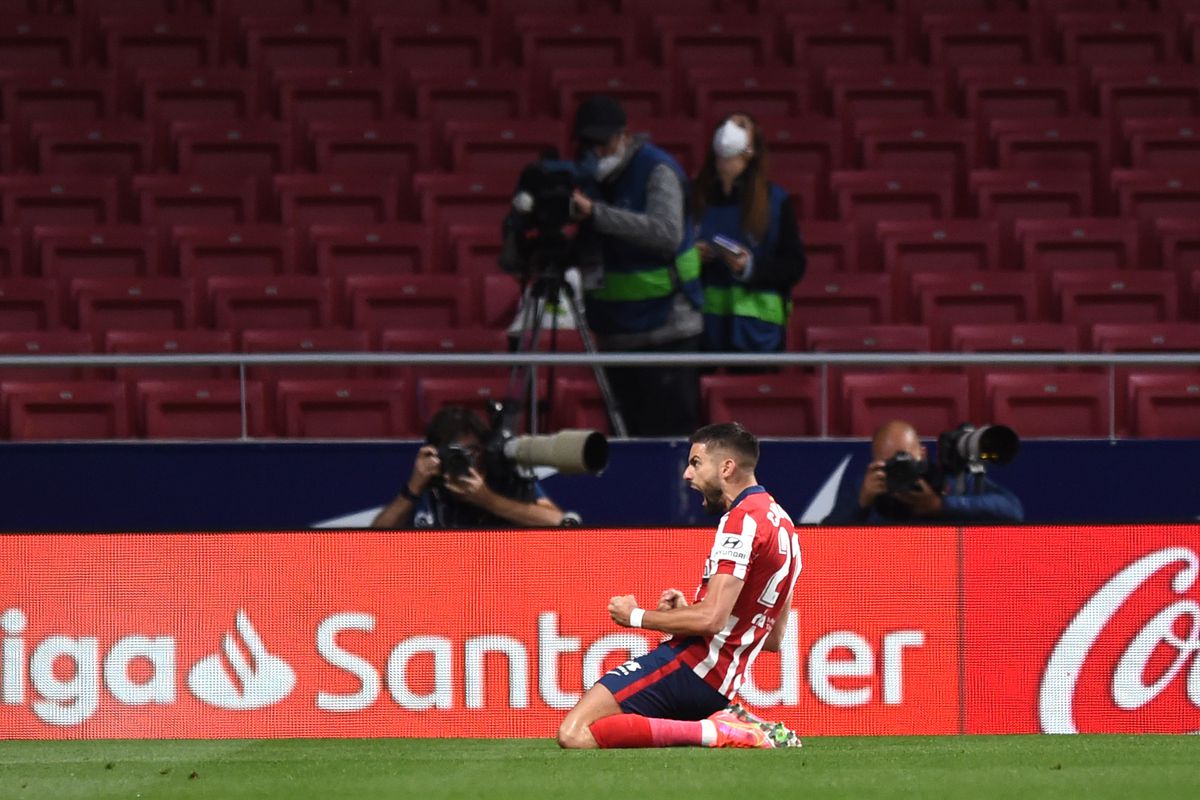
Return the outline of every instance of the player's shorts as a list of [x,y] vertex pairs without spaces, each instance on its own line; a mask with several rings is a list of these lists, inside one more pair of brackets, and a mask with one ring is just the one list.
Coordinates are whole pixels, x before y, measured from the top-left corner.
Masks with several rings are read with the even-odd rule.
[[703,719],[728,705],[729,700],[696,675],[690,666],[683,662],[679,652],[685,642],[667,642],[641,657],[627,662],[604,674],[597,682],[611,691],[623,712],[649,717],[685,720]]

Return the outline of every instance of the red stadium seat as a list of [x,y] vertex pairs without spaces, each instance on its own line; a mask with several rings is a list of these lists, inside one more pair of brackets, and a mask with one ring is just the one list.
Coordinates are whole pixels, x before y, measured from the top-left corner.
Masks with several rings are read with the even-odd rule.
[[1017,430],[1022,438],[1055,437],[1107,437],[1113,430],[1110,419],[1109,385],[1107,376],[1088,373],[1051,373],[1023,373],[989,374],[983,379],[989,422],[1007,425]]
[[821,176],[823,181],[834,170],[843,169],[849,167],[841,122],[835,120],[806,116],[802,118],[758,117],[757,121],[764,137],[773,174],[802,172]]
[[842,379],[842,396],[846,411],[846,430],[834,432],[855,436],[870,436],[882,424],[890,420],[901,419],[908,421],[919,431],[940,431],[955,427],[968,419],[969,407],[969,391],[967,378],[962,375],[930,373],[879,373],[846,373]]
[[958,84],[961,92],[963,109],[967,116],[982,122],[991,119],[1020,118],[1043,118],[1075,115],[1081,111],[1081,84],[1078,69],[1070,67],[1021,65],[977,65],[960,67],[956,71]]
[[20,277],[26,274],[26,268],[24,250],[24,237],[20,228],[0,228],[0,278],[7,279]]
[[1192,218],[1162,218],[1154,220],[1154,226],[1158,252],[1163,267],[1181,274],[1200,268],[1200,219]]
[[251,14],[256,14],[282,17],[286,16],[305,17],[310,15],[331,16],[345,16],[355,9],[354,0],[224,0],[219,9],[219,13],[236,18]]
[[[392,16],[376,19],[372,26],[376,34],[381,66],[388,70],[401,69],[437,69],[482,68],[492,64],[490,20],[462,15],[430,19],[415,15],[410,17]],[[389,11],[398,4],[389,3]]]
[[873,14],[847,14],[827,11],[822,13],[787,14],[783,19],[787,35],[791,42],[793,63],[812,67],[876,65],[902,63],[908,58],[907,43],[903,20],[897,16]]
[[[6,124],[0,124],[0,174],[16,172],[18,168],[14,138],[11,127]],[[21,165],[23,169],[27,166],[24,156]]]
[[619,68],[633,63],[635,54],[635,27],[626,19],[596,15],[557,14],[562,5],[550,3],[548,9],[557,13],[535,13],[518,15],[515,20],[516,35],[519,39],[519,64],[545,75],[551,69],[564,67]]
[[741,15],[733,16],[694,15],[656,16],[654,22],[661,64],[680,72],[691,66],[722,64],[737,68],[770,66],[775,60],[774,34],[770,20]]
[[189,68],[146,68],[138,72],[143,119],[158,124],[163,133],[168,132],[170,122],[181,121],[251,120],[257,118],[259,109],[258,78],[254,72],[227,68],[211,69]]
[[885,65],[881,67],[831,67],[826,72],[826,82],[830,88],[833,115],[846,119],[870,118],[937,117],[947,108],[947,81],[944,69],[902,65]]
[[250,68],[259,70],[296,67],[311,68],[331,68],[355,66],[362,62],[364,53],[358,24],[354,21],[322,16],[311,21],[286,17],[241,18],[244,63]]
[[672,77],[669,73],[647,66],[617,68],[599,67],[562,67],[551,70],[551,83],[557,99],[556,116],[564,120],[572,120],[580,103],[590,95],[604,94],[619,100],[630,119],[654,118],[670,116],[675,110],[675,89]]
[[0,383],[0,401],[3,405],[7,438],[15,441],[50,440],[116,439],[129,436],[129,413],[124,383],[102,381],[65,381],[9,382]]
[[498,227],[491,225],[450,225],[448,231],[448,237],[452,254],[449,263],[441,265],[448,272],[473,279],[496,273],[502,249],[502,233]]
[[177,226],[172,229],[172,241],[181,276],[189,278],[206,278],[212,275],[269,275],[293,273],[297,271],[296,240],[292,229],[274,225],[250,225],[246,226]]
[[[231,331],[193,330],[107,330],[104,335],[104,352],[120,354],[144,354],[165,355],[213,353],[217,354],[232,353],[234,349],[234,337]],[[233,378],[238,374],[234,367],[206,366],[181,367],[177,366],[129,366],[115,368],[116,377],[120,380],[131,382],[148,379],[200,379]]]
[[1099,66],[1091,71],[1098,98],[1098,111],[1105,118],[1195,116],[1200,114],[1200,69],[1194,66],[1153,65],[1155,66]]
[[[1090,216],[1093,212],[1093,186],[1090,174],[1086,172],[1066,172],[1039,170],[974,170],[969,177],[969,182],[979,216],[1009,223],[1016,219]],[[1006,224],[1004,231],[1011,231],[1011,224]]]
[[498,119],[502,120],[523,119],[529,116],[531,108],[528,72],[519,70],[459,69],[432,69],[425,67],[411,71],[411,82],[415,91],[415,118],[439,123],[452,119]]
[[942,349],[949,345],[951,327],[960,324],[1002,324],[1032,322],[1038,319],[1038,285],[1034,275],[1008,272],[920,272],[912,275],[910,289],[912,301],[913,320],[927,325],[932,329],[935,348]]
[[881,221],[876,224],[876,236],[882,245],[884,258],[883,265],[884,271],[895,274],[923,271],[962,270],[993,270],[1002,268],[998,224],[987,220],[913,220],[909,221]]
[[117,221],[117,187],[115,178],[100,176],[0,176],[0,216],[6,224],[16,224],[26,227],[37,225],[89,225],[113,223]]
[[99,334],[111,330],[161,330],[195,328],[197,317],[194,287],[190,280],[165,278],[116,278],[78,278],[70,281],[70,296],[75,309],[79,329]]
[[82,36],[79,21],[55,17],[23,17],[7,16],[0,20],[0,69],[43,70],[77,66],[83,62]]
[[358,275],[345,278],[345,294],[352,326],[373,331],[388,329],[430,329],[472,325],[476,317],[473,300],[468,283],[458,277],[443,275],[399,276]]
[[604,403],[602,395],[594,378],[566,378],[560,377],[554,381],[549,399],[550,408],[548,430],[555,431],[569,429],[597,430],[609,435],[611,431],[608,410]]
[[413,223],[392,223],[375,225],[314,226],[308,231],[318,273],[334,278],[365,274],[394,276],[430,272],[432,268],[432,233],[427,226]]
[[794,287],[791,296],[793,307],[789,325],[809,326],[816,325],[871,325],[886,324],[892,322],[892,276],[885,274],[831,274],[802,281]]
[[998,168],[1011,170],[1091,172],[1098,175],[1107,174],[1112,162],[1108,132],[1091,119],[1081,117],[1074,119],[1050,118],[1036,118],[992,120],[990,124],[990,136],[995,149]]
[[[500,354],[508,351],[508,337],[505,331],[496,329],[448,327],[444,328],[412,328],[383,330],[380,338],[382,350],[388,352],[419,353],[487,353]],[[423,366],[384,367],[384,374],[408,380],[415,386],[415,380],[432,377],[461,377],[476,376],[481,378],[498,379],[506,377],[511,369],[507,366],[491,366],[482,365],[449,367]]]
[[1146,222],[1159,218],[1172,217],[1195,218],[1200,215],[1200,170],[1112,170],[1112,180],[1119,211],[1122,216],[1135,217]]
[[141,277],[156,276],[162,272],[157,231],[153,228],[124,225],[111,226],[63,227],[35,227],[34,235],[40,262],[40,274],[45,277],[62,278],[112,277]]
[[483,327],[507,328],[515,318],[520,304],[522,288],[516,276],[501,273],[484,275],[480,314]]
[[917,219],[939,219],[951,217],[955,209],[953,181],[950,176],[935,173],[889,170],[874,171],[835,171],[830,178],[836,199],[839,216],[843,219],[872,224],[880,220]]
[[1079,325],[1082,332],[1096,323],[1152,323],[1174,321],[1178,315],[1178,295],[1175,275],[1163,272],[1141,271],[1060,271],[1052,274],[1052,288],[1059,318],[1063,322]]
[[814,352],[928,352],[931,346],[930,330],[926,327],[917,325],[872,325],[866,326],[839,325],[835,326],[809,326],[804,329],[804,348]]
[[175,164],[179,171],[186,174],[216,174],[269,176],[276,173],[290,171],[293,166],[291,138],[287,126],[280,123],[268,122],[218,121],[184,121],[171,124],[171,135],[175,153]]
[[1142,266],[1136,221],[1127,219],[1097,218],[1065,218],[1061,219],[1033,219],[1017,220],[1015,224],[1015,237],[1022,254],[1024,269],[1042,272],[1064,269],[1135,269]]
[[[996,324],[959,324],[950,328],[950,350],[966,353],[1018,353],[1028,354],[1073,353],[1079,351],[1079,331],[1074,325],[1031,322]],[[973,364],[965,366],[962,370],[970,382],[973,406],[972,419],[990,419],[991,411],[986,402],[984,378],[988,375],[1016,372],[1060,372],[1063,368],[1057,364],[1044,366],[1018,365]]]
[[523,167],[537,160],[548,151],[565,152],[565,134],[562,124],[552,120],[452,120],[445,124],[445,138],[449,149],[451,170],[457,172],[507,172],[517,176]]
[[35,280],[31,279],[9,279],[0,282],[0,331],[13,331],[22,332],[57,329],[61,323],[62,312],[59,282],[54,279]]
[[789,437],[826,435],[822,423],[822,411],[820,379],[813,376],[790,374],[784,375],[768,374],[764,375],[706,375],[701,377],[701,398],[709,422],[739,422],[760,436],[776,436]]
[[805,72],[778,68],[742,69],[731,69],[727,66],[716,67],[708,65],[687,70],[687,83],[691,91],[691,108],[698,119],[711,123],[737,112],[747,113],[757,118],[795,118],[806,114],[811,106],[808,96],[809,76]]
[[[423,122],[351,120],[338,121],[320,120],[310,123],[308,136],[314,168],[320,173],[347,174],[361,173],[386,174],[394,177],[398,186],[407,186],[416,172],[433,168],[434,161],[429,124]],[[408,214],[413,211],[406,192],[399,209],[401,213]]]
[[1034,18],[1015,14],[990,14],[985,16],[961,13],[936,13],[921,16],[921,27],[929,63],[937,65],[958,66],[968,65],[1029,64],[1038,62],[1042,54],[1037,26]]
[[975,123],[971,121],[928,119],[856,119],[853,124],[854,134],[861,152],[862,166],[866,169],[947,172],[958,176],[956,183],[965,187],[965,178],[967,171],[976,167],[982,160]]
[[347,174],[343,175],[276,175],[273,180],[280,207],[280,217],[284,224],[297,226],[314,225],[376,224],[397,221],[398,195],[395,179],[390,175]]
[[303,123],[318,120],[339,122],[356,121],[379,121],[389,119],[397,106],[397,88],[391,73],[363,68],[337,69],[290,68],[276,71],[274,77],[279,99],[280,118],[302,129]]
[[703,165],[712,131],[706,126],[689,118],[673,117],[635,119],[631,117],[626,128],[633,134],[647,134],[651,142],[674,157],[688,175],[695,175]]
[[1200,438],[1200,374],[1134,374],[1129,377],[1127,387],[1132,412],[1131,431],[1135,436],[1149,438]]
[[1178,322],[1172,323],[1094,324],[1091,330],[1092,348],[1099,352],[1200,352],[1200,324],[1195,323]]
[[253,177],[212,175],[202,176],[155,176],[135,176],[132,181],[133,189],[138,201],[140,221],[144,224],[171,225],[236,225],[256,222],[257,210],[255,183]]
[[508,379],[452,378],[426,378],[418,381],[416,389],[416,404],[418,420],[422,426],[427,425],[436,412],[448,405],[460,405],[465,406],[479,413],[484,420],[491,418],[489,403],[505,401],[508,390]]
[[255,329],[295,329],[326,328],[334,324],[332,286],[329,278],[297,275],[243,276],[216,275],[206,279],[206,294],[210,318],[215,328],[235,330]]
[[807,262],[806,273],[810,280],[827,277],[828,273],[860,271],[861,267],[858,255],[856,231],[853,222],[832,222],[808,220],[801,227],[801,234],[804,244]]
[[1147,14],[1065,13],[1056,16],[1056,28],[1059,36],[1060,52],[1063,63],[1090,66],[1107,66],[1120,64],[1141,65],[1174,62],[1178,57],[1177,47],[1178,29],[1166,19]]
[[[370,337],[367,331],[326,328],[308,328],[304,329],[246,329],[241,332],[241,351],[247,353],[335,353],[366,352],[370,350]],[[332,364],[309,365],[249,366],[246,374],[254,380],[295,379],[346,379],[370,376],[373,367],[334,363]]]
[[161,439],[230,439],[269,436],[273,433],[267,422],[266,396],[263,385],[255,380],[242,383],[237,380],[143,380],[137,382],[135,393],[135,414],[137,430],[143,437]]
[[156,161],[151,130],[142,123],[121,121],[56,122],[35,122],[31,129],[37,153],[38,171],[47,174],[65,174],[128,175],[133,173],[154,171]]
[[343,380],[324,380],[281,380],[276,386],[276,405],[278,412],[278,429],[283,436],[294,438],[353,439],[414,438],[420,434],[412,422],[409,401],[411,394],[408,384],[402,381],[373,379]]
[[219,65],[219,24],[214,20],[194,16],[173,19],[167,18],[154,19],[134,16],[122,16],[102,19],[101,28],[105,51],[105,62],[110,68],[128,71],[138,68],[211,68]]
[[1132,167],[1138,169],[1200,170],[1200,117],[1186,118],[1126,119],[1122,121],[1124,137],[1129,147],[1129,162]]
[[[46,331],[0,331],[0,354],[15,355],[90,354],[94,349],[94,339],[89,333],[65,330]],[[77,380],[89,377],[91,370],[73,367],[7,367],[3,369],[4,381],[46,381]]]
[[512,197],[515,185],[515,176],[510,173],[459,173],[455,174],[422,174],[415,177],[414,186],[419,202],[421,221],[431,227],[434,235],[434,258],[435,270],[442,271],[450,256],[448,235],[450,226],[460,224],[499,226],[512,207]]

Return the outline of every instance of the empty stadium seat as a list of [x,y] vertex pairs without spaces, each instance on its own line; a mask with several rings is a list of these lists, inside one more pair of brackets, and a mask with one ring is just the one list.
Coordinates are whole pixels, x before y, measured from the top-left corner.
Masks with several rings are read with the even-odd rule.
[[1130,424],[1132,434],[1139,437],[1156,438],[1200,438],[1200,373],[1194,372],[1190,374],[1134,374],[1129,376],[1127,390],[1130,399],[1131,415]]
[[1051,286],[1056,303],[1058,318],[1062,321],[1080,326],[1081,332],[1098,323],[1153,323],[1174,321],[1178,314],[1178,296],[1175,275],[1163,272],[1145,271],[1059,271],[1052,274]]
[[525,71],[477,69],[431,69],[425,67],[411,71],[411,83],[414,88],[415,118],[439,123],[451,119],[525,119],[531,112],[529,73]]
[[836,325],[869,325],[886,324],[892,322],[892,284],[890,274],[831,274],[814,276],[795,285],[791,295],[793,309],[789,319],[789,326]]
[[147,122],[156,123],[164,142],[171,122],[190,120],[214,121],[219,120],[251,120],[257,117],[259,109],[258,76],[253,72],[229,68],[208,69],[192,68],[146,68],[138,72],[137,83],[140,88],[142,116]]
[[33,122],[46,121],[77,122],[87,120],[105,120],[117,115],[116,84],[113,76],[101,70],[53,70],[48,72],[33,72],[21,71],[5,75],[0,82],[0,101],[4,110],[4,119],[11,124],[15,162],[31,170],[37,156],[28,140],[29,127]]
[[903,65],[885,65],[871,68],[863,67],[831,67],[826,70],[826,79],[830,92],[832,113],[845,119],[866,118],[937,117],[947,108],[947,81],[944,69]]
[[141,380],[135,384],[135,416],[137,433],[148,438],[163,439],[229,439],[270,436],[273,432],[268,422],[266,395],[262,383],[255,381],[209,379]]
[[1136,169],[1174,169],[1197,170],[1200,166],[1200,117],[1174,118],[1126,119],[1122,121],[1123,134],[1129,149],[1129,165]]
[[241,225],[258,221],[255,180],[248,176],[206,175],[202,176],[142,175],[133,177],[132,185],[139,209],[139,220],[144,224],[197,226],[220,225]]
[[1001,169],[1027,171],[1031,173],[1043,171],[1059,171],[1089,172],[1099,175],[1107,174],[1112,163],[1109,133],[1094,120],[1082,117],[1073,119],[1049,118],[1002,119],[991,121],[989,133],[996,155],[996,165]]
[[1059,37],[1060,53],[1063,63],[1090,66],[1107,66],[1119,64],[1154,64],[1172,62],[1178,59],[1177,46],[1178,31],[1167,19],[1148,14],[1074,13],[1064,13],[1056,16],[1055,25]]
[[77,278],[69,282],[69,289],[79,329],[98,334],[111,330],[145,329],[150,330],[186,329],[195,327],[197,319],[196,298],[192,282],[186,279],[109,277],[111,278]]
[[447,405],[458,405],[467,407],[473,410],[486,420],[491,418],[490,402],[503,402],[507,397],[509,382],[507,378],[488,379],[472,378],[424,378],[417,381],[416,394],[417,419],[422,427],[428,424],[435,413]]
[[903,20],[897,16],[864,13],[852,14],[826,12],[787,14],[784,18],[784,25],[792,50],[793,63],[814,67],[835,66],[849,67],[873,64],[891,64],[904,62],[908,55],[907,39]]
[[22,331],[51,330],[60,327],[62,316],[62,301],[59,289],[59,282],[55,279],[8,279],[0,282],[0,331]]
[[985,16],[966,13],[935,13],[921,15],[921,30],[929,63],[937,65],[957,66],[968,65],[1029,64],[1040,60],[1042,53],[1036,18],[1015,14],[990,14]]
[[944,349],[949,345],[951,327],[960,324],[979,324],[1024,323],[1038,320],[1039,313],[1037,281],[1032,274],[1007,272],[919,272],[911,275],[912,320],[931,327],[935,348]]
[[695,175],[703,164],[712,132],[704,125],[692,119],[679,117],[649,118],[637,119],[630,117],[626,130],[633,134],[647,134],[651,142],[673,156],[688,175]]
[[0,384],[0,402],[3,406],[6,437],[14,441],[51,440],[113,439],[128,437],[130,428],[126,392],[124,383],[94,380],[82,381],[47,381],[25,382],[7,380]]
[[566,15],[558,13],[542,14],[521,14],[515,18],[516,35],[519,41],[518,61],[521,65],[545,76],[554,68],[569,67],[586,67],[619,68],[635,62],[636,28],[625,19],[595,15]]
[[208,314],[214,327],[239,331],[247,329],[304,329],[329,327],[334,324],[332,285],[329,278],[301,275],[213,275],[205,280]]
[[988,220],[913,220],[909,221],[881,221],[876,224],[876,235],[883,247],[883,269],[893,275],[920,271],[963,270],[990,270],[1002,268],[998,224]]
[[280,380],[275,387],[278,429],[283,436],[297,438],[347,439],[352,438],[413,438],[420,433],[413,423],[410,405],[411,390],[404,381],[375,379],[311,380]]
[[[20,355],[87,354],[93,351],[95,344],[91,335],[87,333],[67,330],[43,331],[32,330],[28,331],[0,331],[0,355]],[[4,381],[57,381],[78,380],[88,377],[93,370],[75,367],[30,367],[11,366],[3,368]]]
[[146,277],[160,275],[161,269],[158,234],[153,227],[118,225],[112,226],[58,227],[35,227],[33,232],[39,258],[40,274],[46,277],[60,278],[95,277]]
[[[508,351],[508,337],[505,331],[498,329],[453,327],[439,328],[426,328],[384,329],[380,335],[381,349],[386,352],[417,353],[481,353],[500,354]],[[415,365],[398,367],[386,367],[381,370],[383,374],[408,380],[413,386],[418,379],[433,377],[459,377],[476,376],[492,379],[501,379],[509,374],[510,367],[479,365],[446,367]]]
[[[183,354],[225,354],[234,352],[234,337],[232,331],[192,330],[106,330],[103,339],[104,352],[118,354],[174,355]],[[114,369],[117,379],[130,382],[146,379],[197,379],[234,378],[237,374],[236,368],[216,366],[119,366]]]
[[1013,220],[1022,218],[1088,217],[1093,213],[1094,201],[1093,184],[1090,173],[1041,170],[974,170],[969,177],[969,183],[979,217],[996,219],[1006,223],[1002,231],[1009,237]]
[[[491,27],[489,19],[461,15],[452,17],[433,18],[390,16],[376,19],[373,24],[381,65],[387,70],[422,68],[480,68],[492,64]],[[397,5],[392,2],[388,10]]]
[[814,352],[925,352],[930,350],[931,344],[930,330],[926,327],[918,325],[870,325],[866,326],[839,325],[835,326],[807,326],[804,330],[803,347]]
[[687,15],[682,14],[675,16],[656,16],[653,21],[659,50],[660,63],[677,71],[682,71],[691,66],[725,64],[732,68],[757,67],[772,65],[775,59],[775,38],[770,21],[743,15],[729,16]]
[[510,210],[517,177],[510,173],[460,173],[456,174],[423,174],[416,176],[414,187],[418,197],[421,221],[430,226],[434,235],[434,270],[442,271],[450,256],[448,235],[450,226],[457,224],[484,225],[495,225],[497,229]]
[[110,68],[128,71],[138,68],[209,68],[218,66],[220,58],[218,22],[194,15],[183,19],[160,18],[156,19],[132,16],[102,18],[100,24],[104,45],[104,61]]
[[250,225],[246,226],[175,226],[170,234],[180,276],[190,278],[206,278],[211,275],[270,275],[297,272],[296,238],[293,229],[275,225]]
[[338,121],[381,121],[392,117],[397,104],[398,91],[392,75],[384,71],[360,68],[346,69],[317,69],[306,67],[277,70],[273,75],[279,100],[279,113],[282,120],[291,122],[298,130],[306,122],[315,120]]
[[652,118],[670,116],[675,110],[675,89],[673,77],[670,73],[647,66],[617,68],[599,67],[558,67],[551,71],[551,85],[556,98],[555,115],[563,120],[572,120],[580,103],[590,95],[604,94],[619,100],[630,119]]
[[823,426],[820,379],[814,376],[787,374],[764,375],[706,375],[701,377],[701,400],[709,422],[739,422],[759,436],[782,436],[789,437],[826,435],[827,431]]
[[280,123],[255,121],[222,121],[187,121],[171,123],[171,134],[175,156],[174,163],[180,172],[188,174],[216,174],[269,176],[276,173],[290,171],[293,167],[292,143],[288,127]]
[[709,64],[688,69],[686,83],[690,90],[690,105],[697,119],[711,123],[737,112],[746,113],[758,118],[792,118],[805,115],[811,106],[808,95],[809,75],[803,71],[774,68],[744,70]]
[[[279,329],[243,329],[240,335],[241,351],[247,353],[341,353],[366,352],[370,350],[370,336],[367,331],[329,328]],[[307,365],[255,365],[247,367],[247,375],[252,379],[265,381],[277,379],[342,379],[370,377],[375,368],[365,365],[350,365],[342,363]]]
[[966,115],[981,122],[990,119],[1019,118],[1043,118],[1075,115],[1081,111],[1081,82],[1078,70],[1072,67],[1028,65],[1000,65],[963,66],[956,70],[958,84],[962,99],[962,108]]
[[516,176],[527,165],[537,160],[549,151],[560,153],[565,152],[565,133],[561,124],[553,120],[451,120],[445,124],[445,137],[449,152],[451,170],[458,172],[506,172]]
[[764,139],[770,162],[772,172],[784,173],[801,172],[819,175],[823,182],[832,171],[846,168],[851,165],[848,161],[842,126],[839,121],[810,116],[796,118],[760,117],[756,118]]
[[467,225],[450,225],[447,232],[451,253],[450,262],[441,266],[447,271],[461,276],[482,277],[496,272],[503,245],[501,230],[495,225]]
[[[950,350],[966,353],[994,353],[1039,354],[1072,353],[1079,351],[1079,332],[1076,326],[1056,323],[1027,322],[996,324],[957,324],[950,327]],[[987,405],[983,379],[989,375],[1016,372],[1026,373],[1035,372],[1055,373],[1065,369],[1057,363],[1040,366],[1024,364],[1006,365],[989,363],[965,365],[962,370],[970,382],[972,399],[972,419],[991,420],[991,408]]]
[[[308,144],[314,169],[320,173],[346,174],[363,173],[392,175],[398,186],[407,186],[415,173],[435,167],[429,124],[424,122],[355,120],[317,120],[308,125]],[[411,217],[415,212],[411,196],[406,192],[400,196],[399,214]]]
[[1184,217],[1176,218],[1160,218],[1154,220],[1154,230],[1159,258],[1163,267],[1183,274],[1191,270],[1200,268],[1200,219]]
[[18,278],[26,274],[26,270],[23,231],[19,228],[0,227],[0,277],[5,279]]
[[801,237],[804,243],[806,259],[806,275],[809,281],[826,276],[830,273],[851,272],[859,271],[860,265],[858,254],[856,231],[853,222],[807,220],[801,226]]
[[432,271],[432,233],[427,226],[413,223],[391,223],[375,225],[313,226],[308,230],[317,273],[334,278],[367,274],[396,276]]
[[357,174],[323,175],[275,175],[273,181],[280,208],[280,218],[284,224],[300,226],[317,225],[374,224],[395,222],[398,215],[398,194],[396,180],[388,174]]
[[1103,437],[1111,434],[1109,385],[1107,376],[1088,373],[1050,373],[1023,373],[990,374],[985,377],[984,386],[989,422],[1007,425],[1017,430],[1022,438],[1053,437],[1057,438],[1080,437]]
[[1119,212],[1123,216],[1135,217],[1146,222],[1165,217],[1197,217],[1200,213],[1200,170],[1119,170],[1112,170],[1112,181]]
[[607,408],[604,403],[603,397],[594,378],[567,378],[559,377],[554,381],[547,401],[549,405],[549,423],[545,426],[547,430],[554,431],[569,429],[596,430],[606,434],[611,434],[611,427]]
[[939,219],[953,216],[955,207],[953,180],[945,174],[891,170],[867,171],[833,171],[831,178],[832,186],[840,218],[873,225],[878,220],[917,219]]
[[41,70],[76,66],[82,62],[82,37],[79,23],[74,20],[55,18],[24,18],[15,16],[0,18],[0,69],[32,69]]
[[480,322],[484,327],[507,328],[513,321],[517,313],[522,294],[522,287],[519,279],[515,276],[507,274],[488,274],[483,277],[483,288],[480,306]]
[[1142,266],[1137,225],[1135,220],[1106,218],[1065,218],[1061,219],[1018,219],[1015,224],[1015,238],[1022,255],[1022,263],[1025,269],[1041,272],[1063,269],[1134,269]]
[[36,122],[31,127],[31,135],[36,147],[38,171],[47,174],[63,174],[128,175],[138,172],[154,171],[157,162],[151,129],[140,122],[95,120],[82,122]]
[[1092,78],[1098,98],[1098,110],[1103,117],[1115,120],[1128,117],[1153,117],[1194,116],[1200,114],[1200,71],[1194,66],[1155,65],[1150,67],[1144,66],[1097,66],[1092,71]]
[[28,227],[35,225],[63,226],[104,224],[117,222],[118,201],[116,179],[103,176],[77,176],[22,175],[18,176],[0,176],[0,216],[6,224]]
[[438,275],[401,276],[358,275],[346,277],[344,291],[352,327],[376,331],[387,329],[429,329],[471,325],[476,318],[474,299],[466,282],[456,276]]
[[[0,174],[16,172],[18,168],[14,138],[11,126],[4,124],[0,124]],[[28,164],[26,159],[22,158],[21,168],[27,168]]]
[[853,131],[861,152],[862,167],[869,170],[898,170],[947,172],[957,176],[956,183],[965,188],[965,174],[980,163],[981,155],[975,123],[968,120],[911,119],[905,118],[888,119],[867,118],[854,120]]
[[244,64],[254,70],[301,67],[308,68],[331,68],[356,66],[364,60],[364,49],[360,40],[359,26],[352,20],[322,16],[311,21],[301,18],[277,17],[242,17],[241,21]]
[[842,378],[842,397],[846,413],[845,430],[834,432],[855,436],[871,436],[883,422],[898,419],[909,421],[918,431],[936,432],[952,428],[968,420],[969,407],[969,388],[966,376],[934,373],[845,373]]

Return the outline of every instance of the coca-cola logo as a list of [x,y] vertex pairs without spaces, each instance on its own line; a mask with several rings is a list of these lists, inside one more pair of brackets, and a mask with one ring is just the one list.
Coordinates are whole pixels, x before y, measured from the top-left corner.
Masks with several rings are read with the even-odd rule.
[[[1138,559],[1113,576],[1082,607],[1064,631],[1052,651],[1043,674],[1039,697],[1039,717],[1042,730],[1047,733],[1077,733],[1076,711],[1078,687],[1091,655],[1115,618],[1137,592],[1163,570],[1176,569],[1170,580],[1171,591],[1180,596],[1191,589],[1200,575],[1200,556],[1187,547],[1167,547]],[[1200,708],[1200,638],[1200,603],[1191,598],[1181,598],[1148,617],[1128,641],[1113,668],[1109,689],[1113,707],[1124,712],[1138,711],[1157,699],[1186,669],[1185,695],[1192,705]],[[1166,653],[1165,667],[1151,660]]]

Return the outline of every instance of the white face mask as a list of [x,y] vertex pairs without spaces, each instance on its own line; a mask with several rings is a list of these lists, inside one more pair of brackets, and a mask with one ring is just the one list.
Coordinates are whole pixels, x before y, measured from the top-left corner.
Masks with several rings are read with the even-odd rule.
[[625,157],[626,149],[624,141],[622,141],[613,154],[600,158],[597,162],[595,174],[597,180],[604,181],[619,166]]
[[731,120],[727,120],[714,134],[712,144],[715,154],[720,158],[731,158],[743,154],[750,146],[750,137],[748,131],[738,125]]

